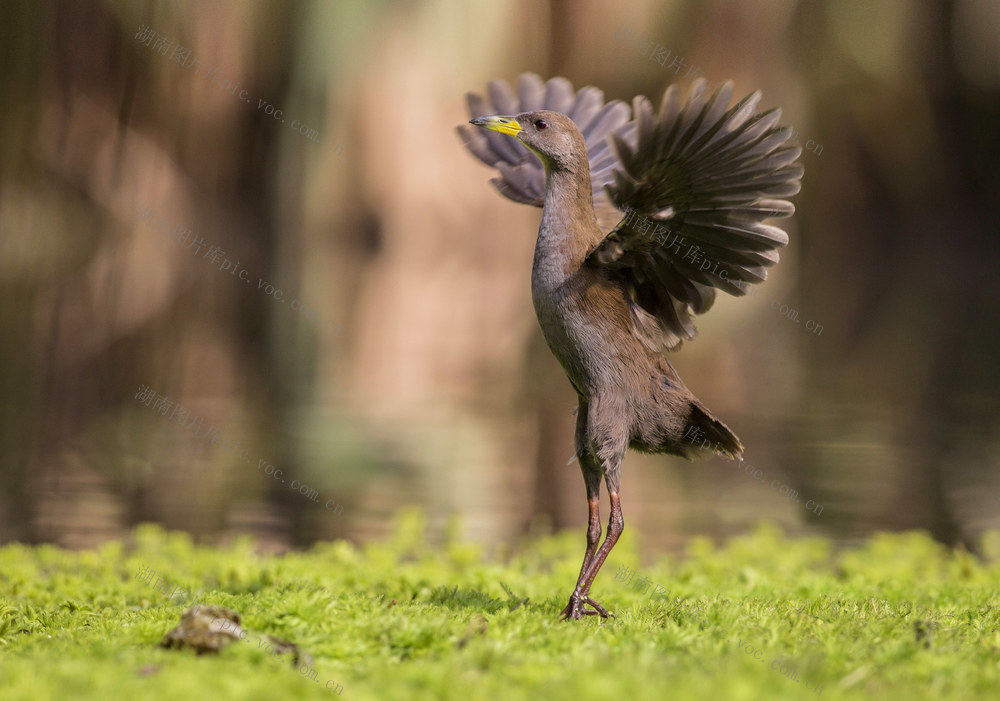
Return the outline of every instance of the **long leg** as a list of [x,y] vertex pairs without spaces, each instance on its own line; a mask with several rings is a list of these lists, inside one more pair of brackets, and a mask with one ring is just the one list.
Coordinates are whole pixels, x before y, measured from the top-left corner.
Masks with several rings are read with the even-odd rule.
[[[619,496],[621,463],[627,446],[627,436],[620,435],[614,428],[623,424],[610,421],[604,424],[593,416],[588,416],[587,435],[591,455],[600,465],[605,476],[610,498],[611,510],[607,534],[603,543],[586,564],[568,605],[563,615],[575,619],[585,615],[599,614],[603,617],[608,617],[609,613],[589,597],[589,591],[601,567],[623,531],[624,525]],[[593,606],[597,611],[589,611],[582,608],[583,603]],[[610,419],[608,406],[605,415],[596,414],[598,418]],[[599,537],[599,523],[597,531]]]
[[[587,547],[576,585],[575,590],[580,588],[599,544],[601,533],[599,506],[600,483],[602,471],[598,462],[591,452],[586,432],[588,409],[587,405],[581,401],[578,409],[575,438],[576,453],[584,478],[587,494],[589,513],[587,536]],[[573,600],[561,613],[562,618],[569,617],[573,612]],[[602,610],[598,605],[594,604],[598,610]],[[575,608],[579,609],[579,602]]]
[[604,542],[591,562],[580,594],[584,598],[589,602],[589,592],[592,584],[610,552],[619,539],[624,527],[618,491],[611,491],[609,486],[611,510],[607,535]]
[[[571,596],[569,603],[562,613],[563,618],[579,619],[583,615],[599,615],[606,618],[611,615],[599,604],[589,596],[590,589],[599,571],[610,552],[619,539],[624,527],[618,492],[610,492],[611,512],[607,534],[604,542],[591,560],[584,575]],[[596,610],[592,611],[583,608],[583,604],[588,604]]]

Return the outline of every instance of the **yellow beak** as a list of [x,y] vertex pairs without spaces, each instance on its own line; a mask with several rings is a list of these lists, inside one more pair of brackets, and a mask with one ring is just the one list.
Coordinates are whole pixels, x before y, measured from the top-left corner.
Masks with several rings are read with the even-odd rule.
[[470,120],[470,123],[477,126],[511,136],[515,136],[520,133],[522,129],[514,117],[508,116],[495,115],[493,116],[478,117]]

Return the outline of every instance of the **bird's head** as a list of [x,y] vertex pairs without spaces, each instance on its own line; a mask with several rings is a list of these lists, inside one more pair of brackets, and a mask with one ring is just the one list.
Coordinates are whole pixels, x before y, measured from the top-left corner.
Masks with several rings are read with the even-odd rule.
[[548,172],[559,171],[571,171],[576,172],[589,165],[585,140],[574,122],[567,116],[557,112],[544,110],[523,113],[513,116],[498,115],[479,117],[470,120],[471,124],[511,136],[519,141],[538,156]]

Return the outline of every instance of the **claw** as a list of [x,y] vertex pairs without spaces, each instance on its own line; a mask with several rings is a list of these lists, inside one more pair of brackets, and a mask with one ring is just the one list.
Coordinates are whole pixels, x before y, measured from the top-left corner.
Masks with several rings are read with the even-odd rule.
[[[569,619],[578,620],[585,616],[590,616],[597,615],[603,618],[615,618],[614,614],[608,612],[606,609],[593,599],[589,597],[580,597],[574,593],[567,605],[560,614],[560,619],[563,620]],[[590,610],[584,607],[585,604],[591,606],[595,610]]]
[[584,613],[588,615],[599,615],[603,618],[615,618],[614,614],[609,612],[597,602],[591,598],[588,597],[583,600],[595,609],[593,612],[584,610]]

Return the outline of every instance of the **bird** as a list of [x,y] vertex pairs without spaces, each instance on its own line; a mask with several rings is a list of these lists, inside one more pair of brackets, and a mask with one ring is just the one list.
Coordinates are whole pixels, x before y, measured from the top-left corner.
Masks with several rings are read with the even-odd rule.
[[[780,108],[757,112],[762,95],[757,91],[731,105],[735,84],[728,80],[711,91],[705,79],[694,80],[683,100],[676,83],[665,90],[658,111],[644,95],[634,97],[631,106],[619,100],[605,102],[602,90],[588,85],[577,91],[565,77],[518,76],[516,92],[502,79],[488,82],[486,95],[467,94],[470,122],[456,128],[469,152],[499,173],[491,181],[507,199],[542,208],[531,272],[531,297],[541,332],[577,394],[574,453],[582,471],[588,504],[587,544],[583,564],[561,619],[614,615],[591,596],[592,583],[625,528],[621,503],[621,466],[627,450],[692,458],[716,454],[741,460],[744,448],[738,437],[687,388],[665,355],[695,337],[694,317],[710,310],[718,290],[738,297],[766,279],[789,235],[766,220],[791,216],[795,208],[787,199],[799,191],[804,168],[798,161],[802,149],[790,140],[791,128],[780,124]],[[599,503],[602,479],[609,495],[610,514],[603,544]]]

